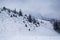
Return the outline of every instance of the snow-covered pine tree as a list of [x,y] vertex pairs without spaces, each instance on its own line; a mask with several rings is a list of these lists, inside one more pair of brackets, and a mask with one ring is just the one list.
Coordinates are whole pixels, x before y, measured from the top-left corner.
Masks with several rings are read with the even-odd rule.
[[32,17],[29,13],[28,20],[30,22],[32,22]]
[[6,10],[6,7],[4,5],[3,10]]
[[22,14],[21,8],[18,15],[20,16],[24,16]]
[[9,13],[12,11],[8,10],[8,14]]
[[33,19],[33,24],[35,24],[36,23],[36,19],[34,17]]
[[13,13],[17,14],[15,13],[17,13],[16,10],[17,9],[13,10]]

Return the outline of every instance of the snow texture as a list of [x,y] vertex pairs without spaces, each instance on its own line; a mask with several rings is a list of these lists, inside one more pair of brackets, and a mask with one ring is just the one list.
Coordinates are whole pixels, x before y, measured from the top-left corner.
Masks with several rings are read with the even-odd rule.
[[[1,12],[0,15],[0,40],[59,40],[60,38],[60,34],[59,34],[53,30],[53,25],[48,21],[43,20],[41,19],[37,19],[40,24],[40,26],[39,24],[37,28],[34,24],[27,21],[26,22],[26,17],[24,15],[19,17],[20,16],[15,17],[11,17],[9,16],[15,14],[13,12],[9,13],[11,14],[9,15],[8,10],[5,10],[1,11],[3,9],[0,9]],[[25,27],[25,24],[27,24],[27,27]],[[25,17],[25,18],[24,19],[24,17]],[[23,23],[23,21],[24,21],[24,22]],[[30,30],[29,31],[29,29],[30,29]]]

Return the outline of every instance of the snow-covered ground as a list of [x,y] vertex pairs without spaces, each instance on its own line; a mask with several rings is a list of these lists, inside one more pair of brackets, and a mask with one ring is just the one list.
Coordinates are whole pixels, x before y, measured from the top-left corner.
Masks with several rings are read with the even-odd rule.
[[[17,17],[12,17],[12,18],[9,16],[7,11],[1,11],[0,16],[0,40],[59,40],[60,38],[60,34],[59,34],[55,31],[53,29],[53,25],[48,21],[46,21],[41,19],[37,19],[40,23],[41,21],[44,22],[39,24],[41,25],[39,27],[35,27],[35,25],[26,21],[26,23],[24,23],[22,22],[26,20],[22,18],[24,17],[23,16],[19,17],[15,18]],[[29,27],[25,27],[25,24],[29,25],[27,26]],[[14,14],[12,12],[9,14]],[[31,31],[28,30],[31,29]],[[30,27],[31,26],[33,27]]]

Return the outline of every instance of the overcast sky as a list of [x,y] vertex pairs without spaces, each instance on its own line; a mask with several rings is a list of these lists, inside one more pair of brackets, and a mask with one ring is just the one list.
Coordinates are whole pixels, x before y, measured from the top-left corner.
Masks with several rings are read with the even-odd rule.
[[60,0],[0,0],[0,7],[6,6],[7,8],[14,9],[16,8],[17,10],[22,9],[24,11],[22,12],[28,13],[39,14],[40,13],[45,16],[48,17],[56,18],[60,19],[59,16],[60,18]]

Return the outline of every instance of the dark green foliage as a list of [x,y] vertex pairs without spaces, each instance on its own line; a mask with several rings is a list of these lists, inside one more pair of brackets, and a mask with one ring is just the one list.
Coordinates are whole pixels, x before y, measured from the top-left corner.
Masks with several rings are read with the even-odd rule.
[[36,23],[35,25],[37,27],[38,27]]
[[30,14],[28,17],[28,21],[31,22],[32,22],[32,16]]
[[42,20],[41,23],[44,23]]
[[51,19],[50,22],[55,22],[56,20],[55,19]]
[[0,10],[3,11],[3,9]]
[[29,29],[28,29],[29,31],[31,30]]
[[37,22],[38,25],[41,23]]
[[9,17],[14,17],[12,15]]
[[12,11],[12,12],[16,14],[17,13],[16,9]]
[[30,23],[32,23],[37,27],[41,24],[37,21],[39,20],[36,20],[34,17],[33,19],[31,15],[30,14],[27,18]]
[[22,22],[25,23],[25,21]]
[[20,16],[24,16],[22,14],[22,11],[20,10],[18,15]]
[[1,10],[0,12],[1,14]]
[[53,27],[54,25],[54,30],[60,33],[60,22],[56,22],[58,21],[54,22]]
[[17,17],[17,15],[13,14],[13,17]]
[[25,16],[27,17],[26,13]]
[[4,5],[3,10],[6,10],[6,7]]
[[25,24],[25,27],[27,27],[27,24]]
[[12,11],[8,10],[9,13]]
[[33,24],[35,24],[36,23],[36,19],[34,17],[33,19]]

